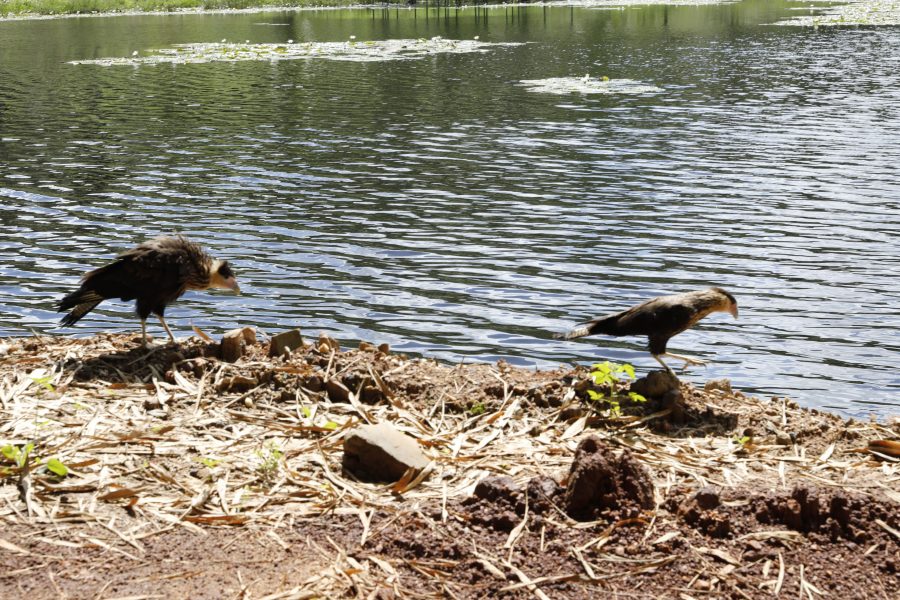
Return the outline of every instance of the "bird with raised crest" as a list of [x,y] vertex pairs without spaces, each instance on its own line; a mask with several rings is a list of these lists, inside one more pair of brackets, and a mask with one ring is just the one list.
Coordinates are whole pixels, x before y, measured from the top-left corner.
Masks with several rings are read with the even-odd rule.
[[117,298],[126,301],[135,300],[137,314],[141,322],[142,345],[147,346],[146,321],[151,313],[156,314],[172,342],[176,341],[164,318],[165,308],[189,290],[203,290],[211,288],[228,289],[240,294],[240,289],[233,272],[227,261],[213,258],[197,244],[180,235],[156,237],[120,254],[110,263],[88,272],[82,277],[80,287],[67,295],[58,304],[58,312],[70,311],[61,321],[61,325],[68,326],[75,324],[104,300]]

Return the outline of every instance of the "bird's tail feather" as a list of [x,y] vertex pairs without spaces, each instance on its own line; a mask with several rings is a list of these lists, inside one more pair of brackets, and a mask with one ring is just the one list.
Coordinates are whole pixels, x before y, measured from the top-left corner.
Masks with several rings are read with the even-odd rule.
[[58,312],[63,312],[69,309],[73,309],[68,314],[64,316],[60,323],[64,326],[70,326],[74,324],[87,314],[101,302],[105,299],[94,291],[79,289],[63,298],[58,305]]
[[567,332],[554,334],[554,338],[569,340],[599,333],[611,334],[616,335],[615,327],[619,314],[599,318],[580,324]]
[[589,329],[588,324],[583,324],[569,331],[561,333],[556,333],[552,335],[556,339],[561,339],[568,340],[577,338],[585,336],[590,333]]

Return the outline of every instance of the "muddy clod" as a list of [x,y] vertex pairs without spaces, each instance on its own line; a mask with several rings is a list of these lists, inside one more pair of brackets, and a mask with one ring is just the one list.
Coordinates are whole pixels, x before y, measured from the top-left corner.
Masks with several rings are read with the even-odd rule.
[[649,373],[644,377],[638,379],[631,384],[630,390],[639,394],[647,398],[661,398],[669,392],[679,390],[680,383],[677,377],[672,373],[668,371],[657,370]]
[[569,473],[564,500],[565,512],[576,520],[593,520],[605,513],[635,513],[653,507],[653,482],[647,469],[626,450],[619,456],[595,435],[582,440],[578,447]]

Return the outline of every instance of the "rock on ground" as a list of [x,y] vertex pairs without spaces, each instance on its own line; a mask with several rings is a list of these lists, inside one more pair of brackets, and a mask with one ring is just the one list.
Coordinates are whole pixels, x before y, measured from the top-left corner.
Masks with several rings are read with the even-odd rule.
[[414,439],[402,433],[385,422],[375,425],[363,425],[350,432],[345,439],[343,465],[346,470],[365,480],[391,482],[399,480],[409,468],[423,469],[430,463]]

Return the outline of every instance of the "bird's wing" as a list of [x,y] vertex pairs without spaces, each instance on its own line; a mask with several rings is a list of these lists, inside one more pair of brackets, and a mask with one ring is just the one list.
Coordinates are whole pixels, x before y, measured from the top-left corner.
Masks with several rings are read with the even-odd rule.
[[669,338],[685,330],[695,322],[696,310],[691,305],[680,302],[670,296],[655,298],[620,313],[617,320],[617,335],[643,335]]
[[87,273],[84,278],[82,288],[95,292],[105,298],[119,298],[123,300],[131,300],[150,291],[157,292],[169,292],[182,286],[178,263],[172,261],[163,254],[151,249],[139,247],[121,254],[111,263]]

